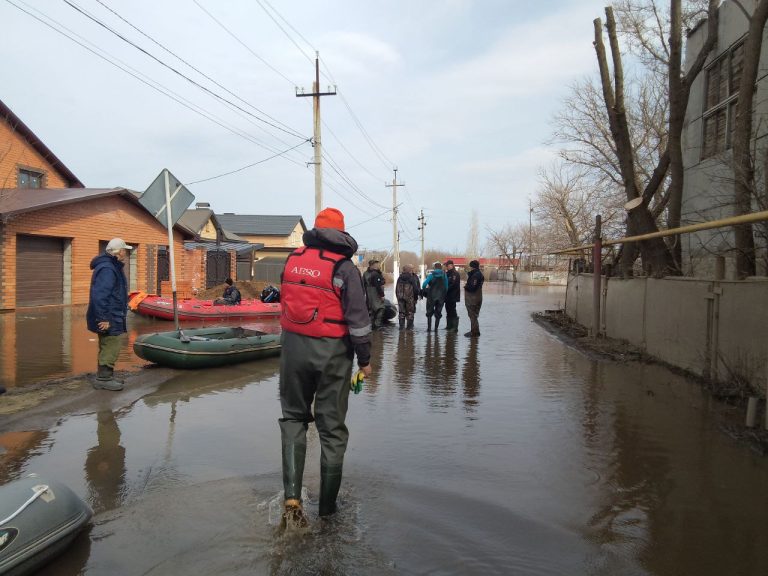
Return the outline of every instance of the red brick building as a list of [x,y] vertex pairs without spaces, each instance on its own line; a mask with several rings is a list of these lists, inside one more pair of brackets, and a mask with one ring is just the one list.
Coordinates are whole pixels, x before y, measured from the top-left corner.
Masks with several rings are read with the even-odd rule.
[[[91,273],[89,266],[91,259],[101,251],[112,237],[119,236],[135,247],[126,268],[130,289],[156,292],[160,283],[167,275],[167,230],[138,203],[136,194],[123,188],[87,189],[78,179],[7,106],[0,101],[0,310],[10,310],[20,307],[46,305],[87,304]],[[181,280],[199,273],[200,251],[184,251],[182,241],[193,236],[185,227],[178,226],[173,230],[177,278]]]

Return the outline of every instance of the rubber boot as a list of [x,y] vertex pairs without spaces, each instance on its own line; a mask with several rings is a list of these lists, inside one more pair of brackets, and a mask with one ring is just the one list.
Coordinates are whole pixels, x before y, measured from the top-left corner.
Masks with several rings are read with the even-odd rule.
[[430,316],[427,317],[428,323],[428,332],[432,330],[432,317]]
[[438,317],[435,317],[435,329],[434,327],[435,332],[437,332],[439,327],[440,319],[442,318]]
[[301,495],[306,448],[292,444],[282,444],[282,455],[283,461],[282,465],[285,505],[280,528],[305,528],[308,524],[300,499]]
[[282,446],[282,462],[284,497],[286,501],[294,499],[300,501],[306,450],[305,446],[284,443]]
[[411,318],[407,320],[407,324],[406,329],[409,330],[413,330],[414,328],[414,320],[415,319]]
[[336,502],[342,479],[342,466],[321,466],[321,482],[319,506],[319,517],[327,516],[335,513],[337,508]]
[[102,389],[112,391],[119,391],[123,389],[123,382],[114,379],[113,374],[113,367],[99,365],[98,367],[96,380],[93,383],[93,388],[98,389]]
[[458,332],[459,328],[459,317],[457,316],[453,318],[452,329],[453,332]]
[[399,318],[399,329],[402,330],[405,328],[405,322],[406,322],[405,318]]

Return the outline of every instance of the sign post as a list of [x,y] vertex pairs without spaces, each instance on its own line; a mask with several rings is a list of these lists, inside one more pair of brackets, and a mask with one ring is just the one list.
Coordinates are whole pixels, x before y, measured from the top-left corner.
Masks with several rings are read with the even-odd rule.
[[175,328],[179,331],[177,293],[173,239],[173,227],[183,213],[194,201],[194,197],[188,189],[166,169],[164,169],[142,195],[139,201],[156,219],[167,227],[168,236],[169,256],[172,296]]

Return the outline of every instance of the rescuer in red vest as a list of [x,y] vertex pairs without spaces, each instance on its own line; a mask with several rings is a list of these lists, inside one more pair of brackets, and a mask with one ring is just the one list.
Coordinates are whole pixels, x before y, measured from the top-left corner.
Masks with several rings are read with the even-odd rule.
[[314,227],[303,235],[303,245],[289,256],[284,267],[281,287],[282,325],[280,373],[282,464],[285,505],[282,526],[304,527],[308,524],[300,501],[306,449],[306,433],[310,422],[315,422],[321,443],[321,482],[319,504],[319,516],[334,514],[342,476],[343,461],[349,434],[345,424],[354,354],[361,371],[367,376],[371,374],[370,359],[370,340],[371,326],[361,274],[350,259],[359,248],[354,238],[344,231],[344,216],[338,209],[327,208],[318,213]]

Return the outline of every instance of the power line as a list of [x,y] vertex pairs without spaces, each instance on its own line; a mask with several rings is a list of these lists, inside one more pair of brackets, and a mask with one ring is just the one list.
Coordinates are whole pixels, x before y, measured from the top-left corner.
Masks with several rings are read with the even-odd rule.
[[[147,76],[94,44],[72,30],[61,24],[37,9],[28,5],[21,0],[18,1],[30,10],[25,9],[9,0],[5,1],[47,27],[90,52],[94,55],[136,79],[150,88],[172,100],[183,107],[223,128],[231,133],[274,153],[275,149],[260,141],[250,134],[228,124],[221,118],[188,100],[179,94]],[[60,27],[60,29],[29,11],[33,10]],[[286,159],[298,165],[303,163],[286,156]]]
[[[259,5],[262,9],[275,24],[286,36],[300,52],[303,55],[311,62],[309,63],[314,63],[314,61],[298,44],[286,31],[283,27],[275,18],[266,8],[262,3],[261,0],[256,0]],[[270,4],[270,8],[274,9]]]
[[[276,9],[270,4],[269,0],[256,0],[262,9],[272,20],[295,47],[312,63],[314,63],[313,59],[302,49],[294,39],[266,8],[265,4],[298,36],[312,49],[317,52],[313,45]],[[394,163],[390,161],[373,140],[352,110],[348,101],[339,93],[345,106],[356,125],[363,135],[369,145],[388,171],[390,170]],[[343,144],[339,138],[331,131],[335,139],[340,143],[342,147],[358,165],[375,178],[377,178],[355,158]],[[325,61],[322,61],[323,67],[327,70],[328,74],[322,74],[335,85],[337,84],[330,70]],[[322,124],[328,128],[327,124]],[[367,199],[372,202],[368,197]]]
[[192,185],[213,180],[236,173],[266,162],[279,156],[281,156],[305,144],[311,140],[307,138],[307,140],[290,148],[258,161],[247,165],[240,168],[210,177],[190,182],[186,185]]
[[239,96],[205,73],[182,57],[171,50],[154,38],[129,21],[101,0],[95,0],[102,6],[139,33],[148,39],[163,50],[171,55],[202,76],[242,102],[273,121],[298,134],[300,133]]
[[285,133],[298,138],[303,139],[307,137],[292,130],[288,130],[276,124],[254,114],[220,95],[181,72],[124,36],[100,20],[69,0],[63,0],[63,2],[98,25],[107,30],[128,44],[141,52],[161,65],[210,95],[215,98],[224,102],[250,116]]
[[383,212],[371,218],[353,225],[345,227],[348,229],[354,228],[363,225],[381,217],[391,212],[391,209],[388,209]]
[[229,35],[235,40],[256,58],[265,65],[288,82],[290,85],[295,87],[297,83],[293,81],[276,68],[266,60],[260,56],[236,35],[230,30],[219,20],[196,0],[192,0],[196,5],[215,22]]

